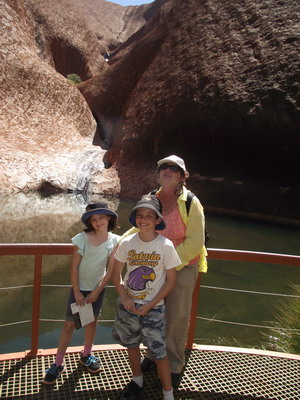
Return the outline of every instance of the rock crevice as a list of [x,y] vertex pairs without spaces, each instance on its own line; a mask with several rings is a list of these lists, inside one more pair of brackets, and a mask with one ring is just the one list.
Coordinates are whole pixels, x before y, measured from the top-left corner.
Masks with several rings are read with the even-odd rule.
[[[239,203],[228,202],[228,209],[240,207],[236,212],[248,212],[248,198],[252,198],[253,214],[268,213],[268,208],[261,201],[261,183],[276,189],[276,196],[268,196],[270,219],[278,212],[285,218],[299,217],[299,207],[290,194],[298,193],[298,183],[300,135],[300,78],[299,74],[300,30],[299,5],[293,0],[209,0],[158,0],[151,4],[138,7],[123,7],[101,0],[38,0],[0,0],[1,22],[1,69],[0,161],[1,191],[34,190],[43,182],[67,190],[89,190],[95,192],[117,193],[125,196],[136,197],[152,188],[155,183],[155,161],[167,154],[176,153],[184,158],[193,176],[207,176],[207,183],[191,181],[194,189],[211,195],[204,200],[220,210],[224,205],[224,197],[216,182],[214,192],[208,188],[209,180],[215,177],[244,183],[243,189],[236,185]],[[76,88],[64,78],[70,73],[76,73],[85,81]],[[78,168],[92,175],[80,181]],[[108,48],[112,55],[107,63],[103,56]],[[90,156],[96,166],[89,169]]]

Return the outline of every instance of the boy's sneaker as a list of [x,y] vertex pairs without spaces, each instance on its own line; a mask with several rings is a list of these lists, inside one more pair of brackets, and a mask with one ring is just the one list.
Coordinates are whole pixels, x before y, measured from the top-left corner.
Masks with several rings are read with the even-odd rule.
[[130,381],[126,387],[124,391],[120,397],[119,400],[137,400],[142,399],[142,394],[144,389],[144,385],[143,387],[139,387],[134,381]]
[[156,369],[156,365],[154,361],[151,360],[146,357],[144,357],[142,361],[140,366],[141,368],[141,372],[151,371]]
[[55,383],[57,378],[59,378],[64,369],[64,366],[62,365],[58,367],[57,367],[55,363],[47,370],[42,382],[43,384],[50,385]]
[[90,354],[87,356],[83,356],[81,355],[79,362],[83,365],[87,367],[88,371],[92,373],[97,373],[101,371],[102,369],[100,365],[100,362],[98,358]]

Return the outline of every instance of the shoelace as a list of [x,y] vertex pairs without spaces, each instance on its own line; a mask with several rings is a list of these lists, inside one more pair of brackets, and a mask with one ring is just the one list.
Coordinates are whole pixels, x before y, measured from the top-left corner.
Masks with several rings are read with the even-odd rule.
[[91,354],[88,358],[88,359],[86,363],[87,367],[88,366],[92,364],[97,362],[98,361],[96,357],[92,355]]
[[56,365],[52,365],[52,366],[44,372],[49,373],[50,373],[54,375],[54,376],[58,376],[59,372],[59,370],[57,366]]

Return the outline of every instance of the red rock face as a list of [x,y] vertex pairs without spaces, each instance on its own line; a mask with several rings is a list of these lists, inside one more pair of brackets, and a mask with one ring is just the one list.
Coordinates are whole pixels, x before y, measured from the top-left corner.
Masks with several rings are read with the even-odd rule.
[[1,75],[2,81],[1,85],[0,148],[1,161],[0,166],[0,192],[26,191],[36,189],[46,181],[62,189],[68,182],[75,188],[78,179],[76,169],[84,148],[89,152],[101,155],[101,150],[93,148],[90,144],[92,136],[95,130],[95,123],[88,107],[77,88],[54,70],[52,66],[41,60],[38,54],[30,16],[22,0],[18,0],[11,3],[2,1],[0,5],[2,18],[1,23]]
[[295,184],[295,174],[290,172],[299,169],[297,150],[300,144],[299,129],[299,25],[299,17],[295,1],[265,1],[241,0],[225,1],[217,0],[200,2],[195,0],[184,1],[175,0],[161,2],[161,6],[140,31],[113,53],[109,70],[85,83],[79,87],[97,118],[100,135],[112,147],[107,156],[108,162],[127,167],[145,164],[153,165],[155,160],[166,154],[179,153],[185,158],[191,170],[207,174],[213,174],[241,179],[265,179],[288,184]]
[[25,0],[26,9],[31,19],[31,25],[40,57],[51,63],[59,73],[66,77],[67,74],[76,73],[84,80],[102,72],[107,66],[103,56],[107,49],[114,49],[146,22],[143,14],[147,7],[124,7],[102,0],[84,0],[79,2],[75,0],[41,0],[37,2],[33,0]]
[[[49,183],[57,188],[74,190],[80,180],[76,173],[89,163],[93,164],[89,179],[80,187],[96,192],[117,193],[136,198],[156,185],[155,164],[158,158],[173,153],[183,156],[192,175],[191,186],[207,203],[213,203],[216,209],[224,206],[224,193],[235,193],[236,203],[226,199],[226,209],[242,209],[249,214],[253,204],[254,213],[270,211],[273,216],[278,211],[285,217],[299,215],[299,209],[293,200],[298,182],[300,136],[299,92],[299,21],[298,4],[293,0],[209,0],[159,0],[141,7],[121,7],[103,0],[39,0],[2,0],[1,49],[4,82],[1,87],[1,106],[0,127],[1,137],[0,190],[30,190]],[[261,196],[261,182],[276,188],[264,203],[257,201]],[[64,78],[70,73],[76,73],[85,81],[76,88]],[[103,161],[111,169],[101,172],[103,151],[108,150]],[[107,64],[102,55],[108,48],[112,55]],[[254,188],[247,180],[259,183]],[[223,184],[211,177],[221,177]],[[105,180],[105,190],[100,183]],[[208,177],[206,182],[200,175]]]
[[[89,182],[98,182],[97,177],[91,178],[92,171],[103,170],[103,150],[92,145],[96,124],[87,104],[77,88],[66,79],[67,75],[74,73],[78,75],[84,80],[102,72],[109,67],[103,57],[106,46],[119,43],[118,36],[125,38],[131,33],[132,27],[128,28],[126,21],[137,14],[141,19],[137,25],[142,24],[142,10],[137,13],[135,7],[126,9],[103,0],[87,1],[85,5],[79,1],[54,0],[50,2],[46,0],[9,0],[0,2],[1,14],[1,75],[2,79],[0,97],[1,108],[0,123],[1,142],[0,153],[0,192],[10,192],[36,190],[40,188],[53,191],[70,190],[88,190]],[[117,191],[118,181],[106,183],[104,176],[101,191],[108,193]],[[102,15],[97,24],[88,25],[96,15]],[[99,27],[110,34],[106,37],[99,35]],[[110,24],[117,26],[110,30]]]

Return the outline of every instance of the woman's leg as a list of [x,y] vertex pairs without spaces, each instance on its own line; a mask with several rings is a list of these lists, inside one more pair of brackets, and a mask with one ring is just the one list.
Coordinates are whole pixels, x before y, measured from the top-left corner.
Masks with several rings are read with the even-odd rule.
[[177,272],[176,285],[167,297],[165,305],[166,307],[166,323],[167,327],[166,332],[166,339],[168,358],[170,363],[171,373],[176,374],[181,372],[185,364],[185,348],[189,326],[191,306],[192,306],[192,297],[198,275],[198,269],[196,264],[192,266],[187,266]]

